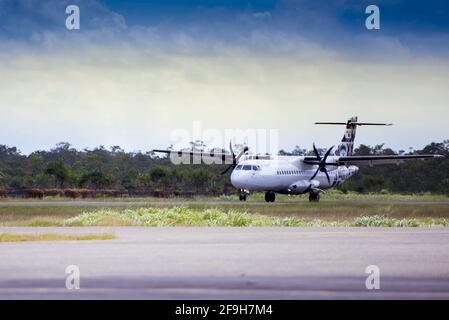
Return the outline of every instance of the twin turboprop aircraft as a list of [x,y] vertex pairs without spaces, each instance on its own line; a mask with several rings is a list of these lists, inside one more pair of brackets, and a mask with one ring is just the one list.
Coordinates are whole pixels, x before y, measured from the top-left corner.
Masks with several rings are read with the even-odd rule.
[[313,146],[314,156],[285,156],[249,155],[247,146],[238,155],[234,154],[231,147],[230,153],[217,153],[159,150],[152,151],[169,154],[170,157],[193,157],[221,159],[222,163],[231,163],[222,174],[226,174],[229,170],[233,169],[230,177],[232,185],[240,191],[240,201],[244,201],[251,192],[265,192],[265,202],[274,202],[276,193],[283,194],[302,194],[309,193],[309,200],[313,202],[319,201],[321,192],[339,185],[358,172],[360,166],[369,165],[369,166],[385,164],[399,164],[405,161],[418,159],[422,160],[443,157],[439,155],[389,155],[367,156],[353,156],[354,141],[357,127],[365,125],[388,126],[392,124],[358,122],[356,117],[352,117],[346,122],[318,122],[314,124],[341,125],[347,126],[344,135],[334,154],[330,154],[335,147],[329,148],[324,155],[320,155],[314,144]]

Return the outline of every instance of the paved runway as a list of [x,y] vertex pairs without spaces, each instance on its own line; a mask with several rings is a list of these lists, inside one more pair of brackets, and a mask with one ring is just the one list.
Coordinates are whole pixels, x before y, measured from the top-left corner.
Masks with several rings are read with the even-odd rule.
[[[124,227],[120,228],[0,228],[0,232],[38,232],[87,233],[116,232],[117,239],[104,241],[0,243],[0,299],[18,298],[101,299],[129,298],[138,299],[337,299],[419,298],[434,299],[449,298],[449,228],[426,229],[336,228],[165,228]],[[66,277],[65,270],[68,265],[79,265],[81,290],[66,290],[65,285]],[[377,265],[380,269],[380,290],[367,290],[365,268],[369,265]]]

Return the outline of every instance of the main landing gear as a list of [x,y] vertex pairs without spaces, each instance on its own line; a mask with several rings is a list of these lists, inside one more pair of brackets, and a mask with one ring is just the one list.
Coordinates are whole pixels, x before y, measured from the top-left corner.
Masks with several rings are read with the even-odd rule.
[[315,192],[310,192],[309,195],[309,201],[312,202],[319,202],[320,198],[320,197],[319,193]]
[[268,202],[274,202],[275,200],[275,193],[271,191],[267,192],[265,194],[265,201]]

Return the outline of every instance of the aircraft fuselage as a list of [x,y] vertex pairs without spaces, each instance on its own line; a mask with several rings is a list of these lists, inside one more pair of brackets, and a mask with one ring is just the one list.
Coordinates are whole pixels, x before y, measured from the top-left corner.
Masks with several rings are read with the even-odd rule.
[[257,191],[270,191],[285,194],[302,194],[308,192],[312,189],[319,189],[324,190],[338,186],[353,175],[359,170],[357,166],[338,166],[328,169],[330,180],[329,182],[324,172],[319,172],[311,181],[310,179],[319,167],[315,165],[309,165],[302,163],[301,157],[284,156],[280,156],[275,159],[253,160],[246,160],[240,161],[238,165],[233,171],[231,175],[231,182],[234,187],[250,192]]

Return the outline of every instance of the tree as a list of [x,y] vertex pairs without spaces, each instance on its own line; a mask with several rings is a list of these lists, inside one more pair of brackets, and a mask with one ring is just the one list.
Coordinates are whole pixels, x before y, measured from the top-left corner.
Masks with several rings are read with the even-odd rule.
[[0,170],[0,185],[3,185],[4,175]]
[[86,173],[81,176],[79,184],[83,186],[89,183],[94,189],[100,189],[105,188],[110,186],[111,182],[111,180],[103,171],[99,170],[94,170],[94,171],[87,173]]
[[55,186],[58,187],[63,188],[65,183],[69,180],[71,176],[71,172],[70,167],[65,164],[62,160],[57,160],[59,161],[53,161],[48,164],[45,173],[54,177],[55,181]]
[[207,191],[207,188],[210,184],[210,182],[212,178],[213,177],[211,173],[205,170],[204,170],[198,169],[200,170],[195,170],[192,175],[192,182],[197,192],[199,192],[206,189]]
[[[213,165],[173,165],[168,157],[157,157],[150,152],[126,152],[117,145],[107,149],[102,146],[92,149],[77,150],[67,143],[60,143],[48,151],[40,150],[24,156],[16,147],[0,145],[0,170],[4,175],[0,180],[1,187],[14,189],[33,188],[49,188],[55,185],[61,188],[82,187],[127,189],[131,195],[136,188],[139,194],[152,188],[162,188],[170,192],[176,190],[180,192],[194,192],[198,194],[215,194],[219,192],[231,193],[235,190],[230,184],[229,175],[219,175],[225,166]],[[425,161],[411,161],[400,165],[368,166],[361,168],[360,172],[342,185],[341,191],[378,192],[382,190],[411,193],[424,192],[432,192],[440,194],[448,194],[449,178],[449,139],[442,142],[433,142],[421,149],[412,150],[412,154],[441,154],[447,157]],[[382,144],[372,146],[360,145],[355,149],[355,155],[381,155],[396,154],[394,150],[387,148]],[[296,146],[292,151],[279,153],[295,155],[303,154],[314,155],[314,153]],[[197,141],[192,147],[199,149],[204,148],[204,143]],[[408,148],[403,148],[402,154],[408,153]],[[235,147],[233,152],[238,153],[239,147]],[[327,150],[319,149],[320,154]]]
[[152,180],[153,184],[159,187],[170,187],[170,184],[171,170],[168,168],[159,165],[154,167],[148,172],[151,182]]
[[374,154],[374,150],[369,146],[362,144],[360,144],[359,147],[354,150],[354,155],[361,156],[365,156],[372,155]]

